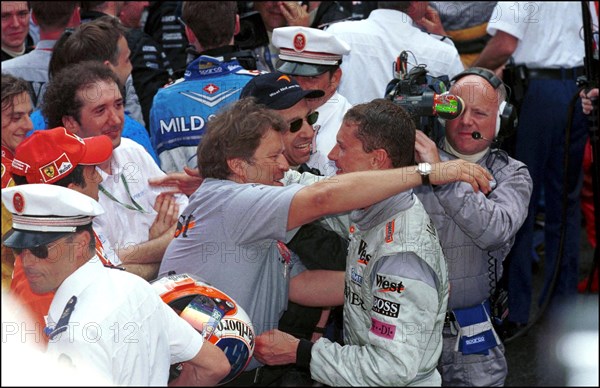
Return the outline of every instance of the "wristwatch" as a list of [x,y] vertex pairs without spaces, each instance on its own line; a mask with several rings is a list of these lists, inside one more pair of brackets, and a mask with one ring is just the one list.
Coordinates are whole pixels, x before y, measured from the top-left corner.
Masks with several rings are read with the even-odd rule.
[[432,171],[432,169],[431,164],[424,162],[425,163],[420,163],[417,165],[416,172],[418,172],[421,176],[423,186],[424,185],[430,185],[430,182],[429,175]]

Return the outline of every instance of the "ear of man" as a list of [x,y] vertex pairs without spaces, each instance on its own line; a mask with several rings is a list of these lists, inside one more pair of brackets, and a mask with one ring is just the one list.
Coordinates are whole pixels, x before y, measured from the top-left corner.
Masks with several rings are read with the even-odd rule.
[[372,152],[373,156],[371,162],[373,169],[385,169],[390,168],[389,165],[390,165],[387,151],[383,149],[379,148],[381,149],[377,149]]
[[232,159],[228,159],[227,162],[229,168],[237,179],[235,180],[241,180],[245,182],[246,180],[248,163],[244,160],[240,158],[234,158]]
[[78,122],[77,121],[74,117],[69,115],[64,115],[61,120],[65,129],[66,129],[70,132],[79,136],[79,131],[80,127]]

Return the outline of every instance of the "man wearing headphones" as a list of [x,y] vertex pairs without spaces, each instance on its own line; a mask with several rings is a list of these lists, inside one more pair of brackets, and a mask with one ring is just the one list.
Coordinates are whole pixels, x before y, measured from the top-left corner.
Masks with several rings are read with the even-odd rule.
[[417,161],[430,163],[460,158],[486,167],[494,176],[493,189],[488,195],[475,192],[467,185],[457,183],[441,186],[422,186],[414,189],[435,224],[447,262],[450,285],[448,308],[443,333],[443,348],[438,367],[442,375],[442,386],[488,386],[503,385],[507,374],[507,368],[503,346],[493,327],[494,319],[502,319],[502,310],[496,296],[497,290],[496,284],[502,275],[502,263],[514,242],[515,236],[526,217],[532,188],[532,183],[527,167],[491,145],[500,133],[512,124],[512,106],[506,102],[506,90],[503,82],[491,72],[482,68],[470,68],[454,77],[450,93],[461,97],[466,107],[461,116],[445,123],[445,136],[437,145],[422,132],[417,130],[415,151]]

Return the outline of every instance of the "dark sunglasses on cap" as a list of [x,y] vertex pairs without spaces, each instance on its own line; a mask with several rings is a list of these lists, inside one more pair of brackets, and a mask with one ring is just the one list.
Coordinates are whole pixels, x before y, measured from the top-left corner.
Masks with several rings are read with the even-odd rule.
[[303,121],[306,119],[307,123],[311,125],[315,124],[318,119],[319,113],[316,111],[306,116],[306,118],[305,119],[301,118],[297,119],[293,121],[289,124],[289,128],[291,133],[294,133],[300,130],[303,124]]

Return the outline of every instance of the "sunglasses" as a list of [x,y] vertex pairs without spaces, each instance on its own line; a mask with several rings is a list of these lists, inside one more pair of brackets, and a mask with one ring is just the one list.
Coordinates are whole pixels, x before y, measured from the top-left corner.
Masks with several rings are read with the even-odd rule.
[[49,256],[49,250],[58,244],[57,242],[53,242],[46,245],[42,245],[34,247],[28,248],[12,248],[13,253],[16,255],[21,255],[24,250],[27,249],[36,257],[40,259],[47,259]]
[[319,113],[316,111],[306,116],[306,119],[300,118],[293,121],[289,124],[289,128],[291,133],[294,133],[300,130],[303,124],[304,119],[310,125],[311,125],[315,124],[318,119]]

